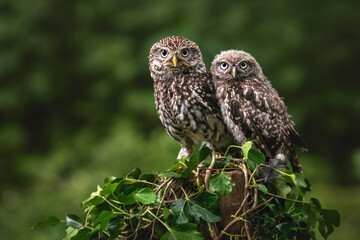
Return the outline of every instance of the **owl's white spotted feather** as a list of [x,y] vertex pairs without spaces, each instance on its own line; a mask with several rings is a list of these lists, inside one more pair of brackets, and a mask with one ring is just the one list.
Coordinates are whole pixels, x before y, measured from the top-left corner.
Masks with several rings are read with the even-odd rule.
[[294,170],[302,172],[301,166],[295,152],[294,145],[298,145],[301,149],[306,150],[306,145],[294,128],[294,124],[290,119],[286,106],[264,75],[257,61],[249,54],[243,51],[233,50],[228,50],[221,53],[215,57],[211,68],[212,78],[216,91],[216,97],[218,101],[224,121],[228,129],[233,135],[238,145],[243,145],[247,140],[252,140],[257,148],[263,152],[268,158],[272,159],[277,158],[282,164],[284,161],[283,155],[289,160]]

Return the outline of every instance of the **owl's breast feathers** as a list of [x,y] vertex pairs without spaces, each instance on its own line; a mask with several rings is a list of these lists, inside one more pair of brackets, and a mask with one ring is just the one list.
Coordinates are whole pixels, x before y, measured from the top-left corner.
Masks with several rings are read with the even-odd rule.
[[162,79],[163,80],[154,82],[154,92],[157,110],[157,112],[161,121],[171,136],[177,139],[184,135],[191,135],[192,140],[196,142],[208,140],[215,135],[219,135],[218,131],[224,131],[225,126],[217,126],[219,125],[223,125],[220,119],[220,112],[218,108],[214,94],[214,90],[208,73],[191,73],[193,74],[174,75],[170,78]]

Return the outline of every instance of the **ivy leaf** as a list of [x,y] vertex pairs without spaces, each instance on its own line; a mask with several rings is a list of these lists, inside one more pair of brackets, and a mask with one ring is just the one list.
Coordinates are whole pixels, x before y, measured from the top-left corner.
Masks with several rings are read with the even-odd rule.
[[148,188],[144,188],[142,189],[141,189],[134,194],[134,199],[139,202],[143,203],[144,205],[148,205],[154,203],[156,201],[157,197],[157,196],[153,191],[152,189]]
[[265,192],[269,192],[268,191],[267,187],[263,184],[256,184],[255,186],[261,191],[267,193]]
[[316,222],[320,220],[320,218],[322,210],[319,200],[318,200],[315,198],[311,198],[308,205],[307,203],[304,208],[304,212],[307,216],[307,217],[309,224],[314,226],[316,223]]
[[215,192],[219,195],[227,195],[232,191],[232,187],[236,185],[233,183],[231,183],[231,178],[229,174],[221,172],[221,173],[218,174],[213,176],[209,179],[209,186],[211,190],[211,191]]
[[111,183],[115,180],[118,179],[114,176],[108,176],[110,177],[106,177],[104,180],[104,183],[105,185]]
[[276,189],[277,194],[281,196],[286,198],[287,196],[291,191],[291,187],[288,185],[285,177],[281,176],[282,177],[278,177],[275,182],[274,185]]
[[190,207],[189,209],[188,202],[190,200],[184,200],[186,199],[182,198],[174,202],[171,207],[171,210],[174,215],[175,220],[177,224],[184,224],[189,222],[191,217],[191,215],[187,212],[190,212]]
[[165,171],[158,174],[160,177],[167,177],[180,178],[182,175],[180,173],[168,171]]
[[166,207],[163,208],[164,219],[166,220],[171,214],[170,210]]
[[291,231],[291,229],[292,227],[290,223],[284,222],[286,223],[282,223],[276,226],[276,228],[278,228],[286,237]]
[[141,170],[139,168],[135,168],[134,170],[129,173],[126,177],[127,178],[133,179],[137,179],[139,178],[141,174]]
[[305,179],[303,175],[299,173],[293,173],[295,174],[291,174],[291,178],[298,192],[302,197],[304,196],[307,189],[307,185],[305,181]]
[[136,203],[136,199],[135,201],[134,196],[133,194],[129,195],[121,193],[117,195],[117,197],[118,201],[126,205],[130,205]]
[[98,191],[91,193],[90,197],[81,203],[82,206],[93,205],[98,205],[104,202],[104,199],[102,199],[100,193],[102,190],[102,189],[98,184],[97,189],[97,190]]
[[63,240],[68,240],[72,239],[72,237],[76,236],[79,231],[79,229],[75,229],[71,227],[69,227],[65,230],[66,234],[66,235]]
[[[221,168],[223,168],[227,166],[230,162],[232,157],[231,155],[227,155],[223,160],[224,161],[218,162],[217,161],[217,165]],[[210,160],[209,164],[207,165],[208,167],[211,163],[211,158],[208,160]],[[206,160],[205,162],[204,160],[203,164],[205,165]]]
[[207,147],[206,146],[206,142],[204,142],[200,145],[199,149],[196,154],[193,154],[189,159],[184,162],[187,168],[181,173],[181,175],[183,178],[187,178],[191,174],[192,170],[196,169],[201,162],[211,153],[211,150]]
[[32,226],[32,229],[36,228],[40,228],[52,226],[59,225],[57,224],[61,223],[61,220],[54,216],[50,216],[38,222]]
[[180,199],[174,202],[171,207],[171,210],[174,216],[174,218],[177,224],[184,224],[189,222],[193,220],[197,223],[200,223],[200,218],[207,222],[221,222],[220,212],[217,200],[218,198],[216,194],[208,191],[204,191],[192,199]]
[[105,185],[103,190],[100,193],[102,196],[107,195],[113,194],[119,184],[120,183],[110,183]]
[[334,230],[334,226],[339,227],[340,225],[340,217],[339,213],[335,210],[331,210],[323,209],[322,212],[322,219],[319,219],[319,224],[318,229],[321,234],[324,238],[325,240]]
[[340,216],[339,212],[335,210],[323,209],[322,214],[323,214],[324,222],[327,224],[331,224],[337,227],[341,226],[340,225]]
[[70,214],[67,214],[66,217],[66,226],[72,227],[73,228],[78,229],[82,227],[83,227],[83,223],[82,225],[81,220],[78,216]]
[[242,146],[241,147],[244,157],[244,159],[248,159],[248,154],[252,146],[252,141],[248,141]]
[[250,149],[248,153],[248,159],[247,157],[246,162],[248,166],[251,170],[253,170],[259,165],[265,162],[265,156],[260,152],[254,149]]
[[94,223],[93,223],[95,227],[94,228],[90,233],[91,234],[98,232],[99,236],[100,237],[103,232],[109,224],[110,220],[115,216],[113,212],[112,211],[104,210],[106,211],[102,211],[99,216],[95,219]]
[[90,238],[89,234],[91,231],[91,230],[87,228],[75,229],[71,227],[70,227],[66,229],[66,235],[63,240],[88,240]]
[[170,167],[172,168],[170,168],[165,172],[175,172],[182,167],[185,166],[184,160],[185,162],[184,158],[183,160],[177,161]]
[[179,225],[169,229],[161,238],[161,240],[184,240],[182,239],[191,240],[203,240],[203,236],[197,231],[197,224],[192,223],[189,223],[185,224]]

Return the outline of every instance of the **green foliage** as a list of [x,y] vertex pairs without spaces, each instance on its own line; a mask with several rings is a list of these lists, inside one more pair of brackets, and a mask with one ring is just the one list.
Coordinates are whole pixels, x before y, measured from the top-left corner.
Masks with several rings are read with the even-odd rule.
[[[335,210],[323,209],[319,201],[315,197],[305,202],[305,193],[310,190],[308,181],[301,174],[292,172],[288,169],[281,170],[271,169],[279,174],[274,181],[269,183],[258,177],[262,168],[266,168],[263,155],[251,147],[251,142],[247,142],[244,146],[240,147],[246,157],[242,159],[221,156],[215,166],[215,173],[208,179],[211,192],[206,190],[198,175],[194,174],[193,170],[202,171],[198,164],[207,158],[211,150],[202,144],[197,152],[188,159],[183,159],[173,165],[170,169],[159,174],[142,174],[139,168],[135,169],[123,178],[110,177],[105,179],[103,187],[98,186],[97,191],[93,192],[82,204],[85,208],[86,216],[84,222],[77,216],[68,214],[64,222],[67,226],[65,239],[71,240],[135,238],[144,239],[202,239],[201,233],[197,232],[197,227],[201,220],[207,223],[221,222],[220,210],[218,203],[218,195],[228,195],[236,183],[231,183],[230,175],[226,172],[230,169],[237,169],[243,171],[249,171],[249,176],[245,178],[248,193],[243,201],[248,205],[233,218],[237,221],[252,222],[251,233],[246,233],[248,237],[266,239],[316,239],[314,230],[316,227],[325,240],[340,224],[340,214]],[[56,217],[48,217],[34,225],[34,227],[44,227],[57,225],[62,222]],[[191,178],[196,180],[191,187],[185,184],[186,180]],[[244,228],[239,235],[245,233]],[[223,166],[216,170],[216,166]],[[226,159],[222,163],[220,159]]]
[[232,187],[236,185],[233,183],[231,183],[231,178],[229,174],[227,173],[222,172],[220,173],[212,176],[209,180],[209,186],[211,190],[215,192],[219,195],[227,195],[232,191]]
[[172,204],[171,208],[172,214],[173,212],[175,222],[180,225],[185,223],[194,222],[198,224],[200,223],[200,218],[205,221],[210,223],[215,222],[220,222],[221,220],[218,204],[217,202],[218,198],[216,194],[206,191],[200,193],[192,199],[180,199],[176,201]]
[[186,223],[188,224],[183,224],[170,229],[169,230],[169,231],[164,234],[161,238],[161,240],[185,240],[183,239],[192,240],[202,240],[203,238],[201,234],[197,231],[197,225],[193,223]]

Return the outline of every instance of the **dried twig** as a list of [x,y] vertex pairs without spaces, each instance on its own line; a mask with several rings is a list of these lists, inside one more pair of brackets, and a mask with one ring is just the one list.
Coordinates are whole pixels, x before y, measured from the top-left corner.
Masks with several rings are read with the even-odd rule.
[[206,190],[209,190],[209,186],[208,181],[210,177],[211,173],[211,169],[212,170],[214,166],[216,161],[216,156],[215,158],[216,153],[214,149],[212,148],[211,150],[212,160],[210,165],[206,171],[205,178],[204,177],[205,186]]

